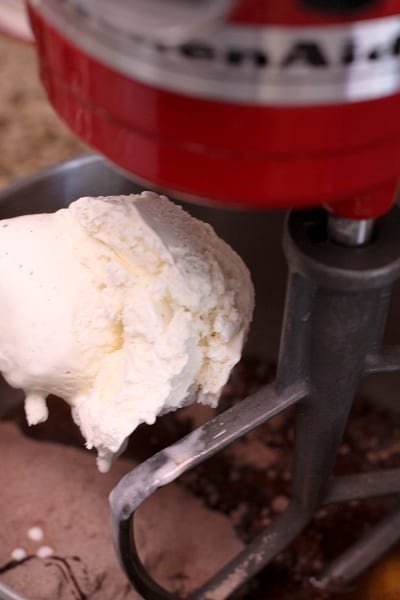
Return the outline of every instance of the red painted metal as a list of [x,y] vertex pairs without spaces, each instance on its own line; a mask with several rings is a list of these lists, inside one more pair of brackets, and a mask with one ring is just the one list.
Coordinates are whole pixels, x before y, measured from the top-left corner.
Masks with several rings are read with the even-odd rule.
[[[378,17],[390,16],[399,13],[399,4],[398,0],[389,0],[379,1],[371,4],[362,10],[352,11],[345,13],[307,8],[306,4],[296,0],[244,0],[238,3],[237,7],[231,17],[234,21],[258,25],[258,24],[289,25],[322,25],[347,22],[352,22],[356,19],[370,19]],[[343,0],[342,4],[347,3]],[[330,4],[327,0],[326,4]]]
[[[386,212],[392,205],[400,171],[400,93],[377,100],[306,107],[266,106],[207,100],[161,90],[134,80],[101,63],[81,50],[43,18],[39,11],[31,6],[30,15],[39,53],[42,79],[53,106],[77,135],[123,168],[163,190],[221,204],[260,208],[281,208],[323,205],[338,214],[352,218],[370,218]],[[263,0],[243,0],[232,17],[235,22],[261,24],[313,24],[338,22],[338,16],[308,9],[299,10],[300,3],[289,0],[267,2]],[[374,7],[357,12],[357,20],[400,14],[400,0],[375,1]],[[340,22],[355,19],[349,12]]]

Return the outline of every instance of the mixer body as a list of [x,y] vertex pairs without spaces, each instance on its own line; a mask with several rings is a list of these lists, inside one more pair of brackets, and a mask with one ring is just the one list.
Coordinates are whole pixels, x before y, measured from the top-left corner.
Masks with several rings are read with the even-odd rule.
[[[322,205],[345,217],[370,219],[386,212],[392,203],[397,186],[400,157],[400,0],[337,2],[318,0],[242,0],[231,3],[231,9],[220,21],[198,31],[181,32],[178,40],[165,39],[161,29],[142,34],[114,17],[103,6],[89,0],[29,0],[30,14],[39,52],[42,78],[53,106],[82,139],[141,180],[184,198],[229,205],[260,208],[284,208]],[[136,1],[131,4],[132,23],[135,19]],[[118,3],[113,3],[114,12],[118,14]]]

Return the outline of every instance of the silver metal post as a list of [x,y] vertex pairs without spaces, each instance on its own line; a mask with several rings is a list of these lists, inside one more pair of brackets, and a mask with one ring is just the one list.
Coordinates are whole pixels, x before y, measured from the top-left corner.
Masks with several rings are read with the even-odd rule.
[[339,244],[352,247],[361,246],[370,242],[373,234],[375,223],[375,219],[364,219],[360,220],[354,219],[350,219],[330,214],[328,218],[328,232],[331,240]]

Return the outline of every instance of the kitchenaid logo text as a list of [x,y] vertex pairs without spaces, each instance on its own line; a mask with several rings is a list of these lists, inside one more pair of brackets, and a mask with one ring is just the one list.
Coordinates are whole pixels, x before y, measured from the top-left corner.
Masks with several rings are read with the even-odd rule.
[[137,37],[131,38],[132,49],[130,66],[133,74],[161,88],[190,95],[212,99],[266,105],[311,105],[338,102],[348,102],[382,97],[398,92],[400,88],[400,16],[337,26],[309,27],[264,27],[227,25],[206,38],[193,40],[174,47],[154,41]]
[[55,9],[52,0],[41,0],[45,4],[50,22],[63,28],[76,45],[113,69],[133,79],[158,89],[207,100],[275,106],[308,106],[332,103],[344,103],[382,98],[400,92],[400,15],[345,24],[324,26],[270,26],[225,24],[211,31],[209,35],[175,46],[131,34],[121,26],[112,26],[98,14],[95,21],[89,15],[72,9],[70,4],[60,0],[64,18]]
[[135,38],[136,42],[148,45],[156,52],[162,54],[168,53],[178,55],[191,61],[218,62],[226,66],[234,66],[238,67],[250,65],[257,69],[263,69],[270,66],[287,69],[293,66],[313,67],[351,67],[356,62],[360,63],[382,61],[400,57],[400,29],[398,34],[381,44],[360,48],[355,40],[350,39],[340,46],[335,48],[334,53],[322,43],[308,39],[296,40],[287,48],[282,50],[279,57],[274,49],[250,47],[243,48],[232,46],[224,48],[218,48],[205,41],[192,41],[181,45],[175,48],[166,46],[160,43],[147,41],[141,38]]

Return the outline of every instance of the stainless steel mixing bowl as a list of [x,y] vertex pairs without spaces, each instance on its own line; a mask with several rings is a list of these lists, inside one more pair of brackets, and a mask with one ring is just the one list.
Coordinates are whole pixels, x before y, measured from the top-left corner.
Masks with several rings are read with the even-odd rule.
[[[256,310],[245,353],[274,360],[277,354],[284,300],[286,265],[281,246],[281,238],[284,216],[282,212],[259,212],[221,209],[210,206],[189,204],[177,201],[194,216],[211,224],[220,236],[226,240],[242,257],[251,271],[256,291]],[[72,201],[82,196],[99,195],[116,195],[142,192],[144,188],[117,170],[101,157],[94,155],[86,155],[37,172],[33,175],[18,181],[0,191],[0,218],[7,218],[30,213],[52,212],[66,206]],[[400,411],[400,404],[397,400],[400,375],[368,378],[368,395],[376,404]],[[22,393],[9,387],[0,379],[0,418],[23,399]],[[399,339],[400,327],[397,313],[400,297],[400,290],[396,290],[389,316],[388,341],[392,343]],[[24,600],[21,596],[11,591],[7,593],[0,583],[0,600]]]

